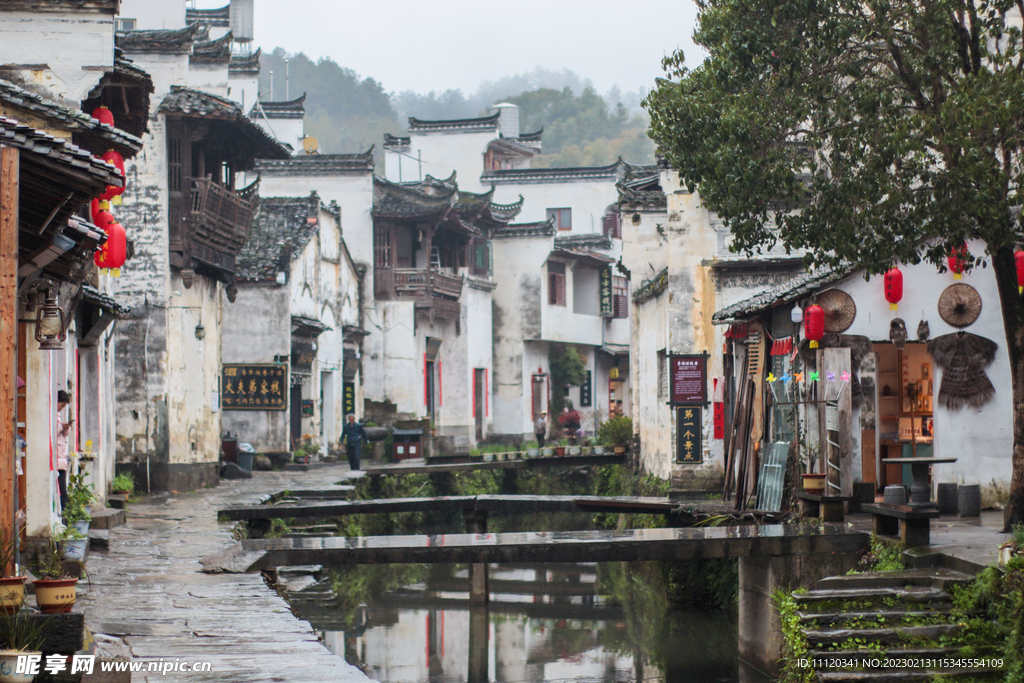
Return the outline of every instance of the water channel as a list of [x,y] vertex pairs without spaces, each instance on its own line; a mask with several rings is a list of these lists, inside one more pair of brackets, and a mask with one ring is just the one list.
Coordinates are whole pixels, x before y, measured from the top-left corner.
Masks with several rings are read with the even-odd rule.
[[[688,563],[636,562],[489,565],[489,605],[469,605],[469,568],[464,565],[387,565],[280,568],[280,586],[296,614],[311,623],[330,650],[381,683],[505,683],[645,681],[671,683],[766,683],[770,680],[738,661],[736,598],[738,588],[736,560],[706,560]],[[426,515],[368,515],[344,522],[341,535],[441,533],[461,527],[460,516]],[[527,514],[492,520],[490,531],[594,529],[598,518],[584,514]],[[434,482],[359,495],[365,499],[430,494],[466,494],[465,484],[455,491]],[[523,493],[526,476],[518,475],[469,493]],[[533,485],[528,493],[580,493],[593,489],[590,475],[584,481],[539,491]],[[662,526],[664,518],[651,518],[646,525]]]

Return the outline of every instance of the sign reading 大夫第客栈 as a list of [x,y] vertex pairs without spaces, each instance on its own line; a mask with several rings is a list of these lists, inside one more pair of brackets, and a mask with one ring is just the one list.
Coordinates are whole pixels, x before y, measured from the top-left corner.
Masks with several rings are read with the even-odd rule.
[[707,353],[690,355],[673,355],[669,357],[669,363],[670,401],[672,405],[703,405],[707,403]]
[[600,303],[601,315],[605,317],[612,317],[614,314],[614,305],[612,293],[612,272],[610,267],[606,267],[600,271]]
[[221,409],[226,410],[284,410],[286,406],[287,378],[287,366],[279,364],[233,364],[222,366],[221,389],[220,393]]
[[702,431],[701,408],[696,406],[677,407],[677,464],[700,464],[702,460]]

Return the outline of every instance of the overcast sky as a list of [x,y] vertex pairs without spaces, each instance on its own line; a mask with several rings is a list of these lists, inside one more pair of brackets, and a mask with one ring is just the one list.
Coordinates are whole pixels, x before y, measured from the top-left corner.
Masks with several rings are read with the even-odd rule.
[[[682,47],[692,68],[702,57],[691,41],[697,10],[692,0],[436,0],[255,0],[255,44],[268,52],[279,46],[290,52],[302,52],[314,59],[326,56],[364,77],[376,78],[389,92],[460,89],[468,96],[483,81],[530,71],[539,66],[554,70],[568,69],[590,79],[602,94],[616,84],[625,92],[652,87],[653,80],[661,75],[660,60],[666,55]],[[196,0],[196,8],[224,7],[228,0]]]

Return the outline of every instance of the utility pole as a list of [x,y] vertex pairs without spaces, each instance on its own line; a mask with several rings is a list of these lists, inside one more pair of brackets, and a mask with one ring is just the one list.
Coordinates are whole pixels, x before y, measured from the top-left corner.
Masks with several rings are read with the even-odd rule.
[[[17,501],[14,491],[14,474],[16,470],[16,427],[15,423],[17,356],[17,291],[20,158],[18,148],[0,146],[0,534],[5,538],[13,540],[16,534],[15,513]],[[0,567],[6,575],[12,567]]]

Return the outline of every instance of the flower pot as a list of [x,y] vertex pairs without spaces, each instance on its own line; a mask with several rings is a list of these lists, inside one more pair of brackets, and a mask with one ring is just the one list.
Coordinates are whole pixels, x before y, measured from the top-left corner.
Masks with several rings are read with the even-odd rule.
[[62,545],[62,555],[63,559],[80,561],[84,559],[86,550],[89,542],[88,538],[83,539],[73,539],[64,541]]
[[50,580],[42,579],[34,581],[37,605],[42,613],[50,613],[69,612],[75,603],[78,579],[64,579]]
[[825,490],[827,475],[825,474],[802,474],[804,491],[808,493],[819,494]]
[[614,454],[619,455],[623,455],[626,451],[626,447],[624,446],[614,446]]
[[567,448],[566,454],[569,456],[580,456],[582,451],[581,447],[576,446],[572,446]]
[[25,588],[24,581],[24,577],[8,577],[0,579],[0,613],[9,614],[14,614],[20,609],[24,601]]
[[538,457],[540,453],[540,449],[528,449],[526,452],[526,457],[529,459],[533,459]]
[[76,530],[84,536],[88,535],[90,524],[90,520],[78,520],[72,523],[72,525]]
[[17,661],[19,656],[32,655],[41,655],[40,651],[25,651],[3,650],[0,653],[0,683],[31,683],[35,678],[35,674],[28,674],[16,673],[17,669]]
[[556,458],[557,457],[565,457],[566,447],[560,446],[559,447],[555,447]]
[[486,453],[488,454],[483,454],[483,461],[486,462],[490,462],[494,461],[495,457],[495,454],[491,453]]
[[604,455],[605,453],[605,447],[601,446],[594,446],[593,449],[593,454],[596,455]]
[[1016,555],[1024,555],[1024,549],[1020,549],[1011,541],[999,546],[998,563],[999,567],[1005,567]]
[[554,457],[554,449],[551,447],[540,448],[540,453],[541,457]]

